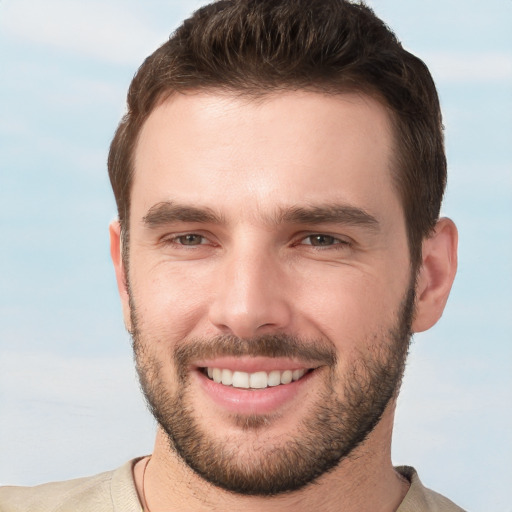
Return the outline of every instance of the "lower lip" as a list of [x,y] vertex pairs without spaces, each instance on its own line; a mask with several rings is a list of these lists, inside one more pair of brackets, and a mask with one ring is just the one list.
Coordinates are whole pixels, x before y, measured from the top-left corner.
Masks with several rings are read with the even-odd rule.
[[197,375],[199,379],[201,387],[212,401],[229,412],[246,415],[255,415],[272,413],[294,401],[303,385],[310,380],[312,376],[316,371],[310,371],[300,379],[289,384],[275,386],[262,389],[245,389],[222,385],[211,380],[200,371],[196,371]]

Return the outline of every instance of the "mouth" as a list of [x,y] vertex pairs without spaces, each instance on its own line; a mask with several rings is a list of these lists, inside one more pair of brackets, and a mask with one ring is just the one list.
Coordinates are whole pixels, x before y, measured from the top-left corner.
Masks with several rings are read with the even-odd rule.
[[205,412],[225,411],[239,415],[266,415],[287,410],[295,410],[301,407],[311,389],[316,386],[325,366],[312,361],[307,362],[285,358],[220,356],[209,360],[196,361],[191,369],[203,397],[207,400],[204,404]]
[[263,389],[285,385],[301,380],[308,374],[314,370],[313,368],[306,368],[279,370],[247,372],[222,368],[208,366],[199,369],[209,380],[224,386],[241,389]]
[[218,356],[213,358],[197,361],[190,367],[191,375],[195,375],[193,382],[197,383],[204,410],[204,414],[228,414],[258,416],[297,410],[305,404],[311,391],[321,384],[323,371],[327,367],[315,361],[307,362],[285,357],[245,356]]

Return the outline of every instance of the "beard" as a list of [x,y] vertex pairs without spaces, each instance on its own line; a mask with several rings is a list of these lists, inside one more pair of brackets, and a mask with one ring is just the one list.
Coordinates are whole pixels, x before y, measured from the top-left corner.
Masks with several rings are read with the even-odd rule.
[[[170,448],[197,474],[211,484],[237,494],[259,496],[272,496],[301,489],[336,467],[362,444],[379,422],[388,404],[398,394],[405,366],[410,340],[415,298],[414,286],[410,286],[390,327],[372,335],[370,340],[362,340],[361,347],[371,347],[360,354],[341,377],[337,374],[337,358],[333,343],[328,340],[302,339],[282,334],[260,336],[249,340],[229,336],[181,341],[169,356],[178,381],[175,391],[170,389],[164,376],[170,372],[152,350],[161,340],[153,339],[142,332],[133,298],[130,294],[133,346],[141,387],[151,412],[168,438]],[[289,357],[323,365],[323,381],[310,409],[294,430],[277,438],[265,434],[270,425],[279,423],[279,414],[257,415],[234,415],[231,419],[241,435],[226,434],[220,437],[217,426],[199,422],[200,411],[195,410],[190,392],[190,364],[197,359],[243,355],[248,356]]]

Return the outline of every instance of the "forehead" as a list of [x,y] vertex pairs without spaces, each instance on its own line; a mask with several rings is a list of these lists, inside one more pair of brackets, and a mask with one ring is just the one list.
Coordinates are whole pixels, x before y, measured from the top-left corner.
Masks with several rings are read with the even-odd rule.
[[132,208],[141,207],[141,213],[161,201],[177,200],[182,203],[192,203],[245,215],[278,207],[290,207],[298,204],[337,203],[341,202],[374,208],[387,208],[398,203],[391,176],[393,145],[391,122],[386,109],[377,101],[368,96],[357,94],[328,95],[310,92],[293,92],[273,93],[256,99],[225,94],[196,92],[185,94],[176,94],[157,107],[148,118],[141,131],[135,153],[135,171],[132,192]]

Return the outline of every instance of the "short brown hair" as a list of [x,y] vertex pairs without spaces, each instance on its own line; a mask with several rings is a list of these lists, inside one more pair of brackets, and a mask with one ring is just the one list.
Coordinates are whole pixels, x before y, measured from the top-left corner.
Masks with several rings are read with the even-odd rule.
[[108,163],[109,174],[117,204],[124,244],[128,246],[130,195],[133,178],[133,158],[139,132],[147,117],[161,101],[178,91],[219,89],[237,94],[258,96],[282,90],[308,90],[335,94],[358,91],[374,96],[389,110],[393,124],[396,145],[393,166],[393,178],[403,205],[412,263],[415,268],[420,263],[422,239],[431,233],[437,221],[446,183],[446,160],[444,150],[442,119],[435,85],[425,63],[404,49],[392,31],[363,3],[353,3],[346,0],[220,0],[198,10],[173,33],[169,40],[144,61],[130,85],[127,100],[128,111],[119,124],[110,148]]

